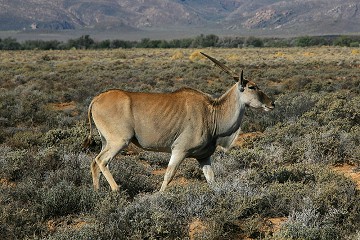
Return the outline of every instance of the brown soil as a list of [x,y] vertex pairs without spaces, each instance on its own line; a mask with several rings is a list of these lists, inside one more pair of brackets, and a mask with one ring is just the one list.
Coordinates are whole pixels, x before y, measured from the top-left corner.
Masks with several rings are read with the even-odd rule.
[[141,148],[140,148],[133,144],[131,142],[128,147],[125,149],[124,150],[122,154],[127,155],[137,155],[142,151]]
[[55,103],[52,103],[48,104],[48,108],[53,111],[59,111],[70,112],[70,113],[72,116],[76,116],[80,114],[79,113],[75,102],[73,101],[69,102]]
[[351,179],[356,183],[358,191],[359,189],[360,191],[360,172],[355,172],[354,170],[354,166],[352,166],[348,164],[344,164],[342,165],[333,167],[332,169],[336,172],[343,174],[347,177]]
[[274,233],[274,232],[278,232],[281,228],[281,225],[288,219],[285,217],[279,217],[275,218],[269,218],[264,221],[267,223],[267,228],[263,230],[265,230]]
[[[272,236],[274,232],[278,232],[281,228],[281,224],[282,224],[288,219],[284,217],[279,217],[277,218],[268,218],[263,221],[260,231],[267,236]],[[189,239],[191,240],[198,239],[205,235],[209,225],[197,218],[196,218],[192,220],[192,221],[189,225]],[[254,238],[252,238],[244,234],[240,230],[237,234],[236,232],[232,233],[231,238],[234,239],[243,239],[250,240]],[[239,229],[241,229],[242,228],[243,222],[239,221],[239,222],[235,224],[238,225]]]
[[59,229],[72,229],[79,230],[89,223],[84,220],[80,218],[76,217],[72,219],[71,216],[69,217],[65,217],[58,219],[54,220],[52,219],[47,221],[46,224],[47,228],[49,232],[55,232]]
[[5,178],[1,178],[0,181],[0,185],[4,187],[8,187],[11,188],[16,187],[16,183],[11,181],[10,180]]
[[188,185],[191,181],[188,179],[184,177],[177,177],[179,178],[174,178],[172,182],[177,185],[184,186]]
[[47,228],[49,232],[55,232],[57,228],[56,226],[56,222],[53,220],[48,220],[46,226],[47,224]]
[[152,174],[155,175],[164,175],[166,171],[166,168],[161,168],[163,169],[157,169],[152,171]]
[[205,224],[199,219],[195,218],[189,225],[189,239],[192,240],[198,239],[205,231],[206,233],[207,228]]
[[50,103],[49,106],[51,110],[57,111],[61,111],[72,110],[76,109],[76,103],[73,101],[69,102],[57,103]]
[[[189,184],[191,180],[188,179],[184,177],[179,176],[175,176],[171,182],[170,181],[169,185],[177,185],[184,186]],[[160,168],[162,169],[157,169],[152,171],[152,174],[158,176],[164,176],[166,171],[166,168]]]
[[232,145],[235,147],[242,147],[244,146],[252,139],[262,135],[264,133],[260,132],[252,132],[248,133],[243,133],[239,134],[238,138],[236,139],[234,144]]
[[[263,236],[273,236],[273,234],[281,230],[281,225],[288,219],[285,217],[275,217],[273,218],[266,218],[261,221],[263,222],[259,222],[258,224],[259,230]],[[257,239],[243,233],[241,234],[239,230],[239,233],[234,233],[233,238],[234,239],[244,239],[248,240]],[[243,220],[235,224],[241,229],[245,227],[243,226],[247,223]]]

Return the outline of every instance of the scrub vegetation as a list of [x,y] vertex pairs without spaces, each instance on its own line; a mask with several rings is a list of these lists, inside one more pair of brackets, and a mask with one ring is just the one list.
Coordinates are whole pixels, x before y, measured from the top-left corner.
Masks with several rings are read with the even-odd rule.
[[[318,47],[314,48],[281,48],[201,49],[236,71],[244,70],[244,77],[254,81],[270,96],[275,99],[276,108],[271,113],[247,109],[242,126],[243,136],[232,149],[226,152],[218,149],[212,158],[217,183],[210,189],[195,160],[186,158],[166,192],[158,193],[170,154],[147,152],[131,146],[111,161],[110,168],[121,190],[117,193],[112,193],[102,176],[100,192],[93,191],[90,170],[90,162],[100,150],[100,140],[95,136],[95,143],[90,149],[82,150],[82,143],[88,132],[87,107],[94,96],[108,89],[117,88],[135,91],[168,92],[185,86],[195,88],[216,96],[221,94],[233,84],[232,79],[199,54],[199,49],[149,49],[0,51],[0,239],[246,239],[357,239],[360,235],[360,189],[356,182],[346,175],[334,170],[335,166],[350,166],[355,175],[360,167],[360,49],[348,47]],[[280,224],[275,224],[275,219],[281,219]]]

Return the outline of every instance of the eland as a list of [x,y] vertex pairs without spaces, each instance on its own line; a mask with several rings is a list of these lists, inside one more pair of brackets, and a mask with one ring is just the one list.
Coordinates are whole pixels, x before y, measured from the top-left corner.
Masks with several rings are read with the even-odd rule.
[[133,92],[121,90],[110,90],[100,94],[93,99],[89,106],[88,114],[90,133],[84,144],[89,144],[92,137],[92,119],[100,135],[102,143],[102,150],[91,163],[91,170],[94,189],[99,190],[100,172],[104,175],[112,190],[118,191],[119,187],[109,170],[108,163],[113,158],[123,149],[132,143],[145,150],[171,153],[170,159],[160,191],[164,191],[173,178],[178,167],[184,159],[189,157],[197,159],[207,181],[210,185],[214,183],[214,175],[211,165],[211,157],[218,145],[228,149],[236,139],[240,131],[240,126],[246,106],[267,111],[274,109],[274,102],[265,94],[259,88],[254,82],[244,79],[242,70],[240,76],[235,75],[233,71],[220,62],[204,53],[202,53],[219,67],[232,76],[237,82],[219,98],[214,98],[207,94],[194,89],[185,88],[169,93],[155,93]]

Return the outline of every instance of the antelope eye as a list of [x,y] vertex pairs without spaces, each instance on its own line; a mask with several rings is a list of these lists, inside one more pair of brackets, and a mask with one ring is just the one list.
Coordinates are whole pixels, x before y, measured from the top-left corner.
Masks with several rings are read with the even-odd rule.
[[254,90],[256,89],[256,86],[252,86],[254,85],[250,86],[247,88]]

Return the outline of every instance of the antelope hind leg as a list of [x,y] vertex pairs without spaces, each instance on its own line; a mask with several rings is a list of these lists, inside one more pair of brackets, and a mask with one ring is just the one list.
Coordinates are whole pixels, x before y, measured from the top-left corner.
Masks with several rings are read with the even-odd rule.
[[[123,149],[128,145],[128,141],[122,141],[121,143],[113,144],[109,144],[109,141],[106,146],[95,159],[96,164],[101,171],[105,177],[110,186],[113,191],[118,191],[119,187],[115,181],[107,165],[108,165],[109,161],[116,156],[119,151]],[[99,183],[99,176],[97,176],[96,167],[95,168],[92,164],[92,169],[94,169],[94,171],[92,171],[93,175],[94,187],[98,187]]]
[[91,164],[91,170],[93,182],[94,190],[99,190],[100,171],[100,169],[97,163],[96,164],[96,160],[94,159]]

